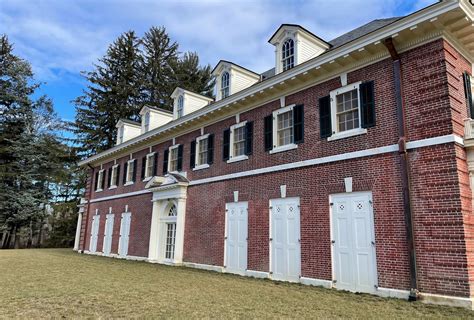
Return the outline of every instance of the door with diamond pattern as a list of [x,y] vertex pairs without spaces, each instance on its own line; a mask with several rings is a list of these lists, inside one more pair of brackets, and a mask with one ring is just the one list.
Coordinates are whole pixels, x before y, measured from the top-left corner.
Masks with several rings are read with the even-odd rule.
[[300,248],[300,221],[299,198],[282,198],[270,200],[270,245],[271,249],[270,264],[270,270],[272,279],[277,280],[295,282],[299,282],[301,273]]
[[225,264],[226,272],[241,274],[245,274],[247,267],[247,248],[248,226],[248,202],[237,202],[235,203],[226,203],[226,260]]
[[377,278],[375,248],[374,220],[372,206],[372,197],[371,193],[349,193],[345,194],[331,195],[331,229],[333,261],[333,277],[335,288],[356,292],[363,292],[372,293],[376,290]]

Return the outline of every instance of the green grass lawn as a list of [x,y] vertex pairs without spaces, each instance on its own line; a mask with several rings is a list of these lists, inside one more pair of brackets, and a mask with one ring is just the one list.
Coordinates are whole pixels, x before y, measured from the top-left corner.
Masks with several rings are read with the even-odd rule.
[[387,299],[295,284],[288,284],[193,269],[98,257],[78,254],[68,249],[41,249],[37,250],[0,250],[0,318],[58,318],[62,317],[113,318],[147,317],[176,318],[370,318],[474,318],[474,313],[464,309],[428,305],[418,302],[412,303],[395,299]]

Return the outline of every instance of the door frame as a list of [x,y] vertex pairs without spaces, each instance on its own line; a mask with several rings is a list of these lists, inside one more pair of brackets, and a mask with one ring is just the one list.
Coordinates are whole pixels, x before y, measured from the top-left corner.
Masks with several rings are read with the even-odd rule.
[[225,204],[225,220],[224,241],[224,259],[223,264],[225,271],[227,268],[227,248],[228,226],[228,206],[231,205],[241,205],[246,204],[247,214],[246,212],[247,228],[247,236],[246,245],[247,243],[246,252],[246,261],[246,266],[245,271],[244,269],[242,273],[235,273],[244,275],[248,268],[248,225],[248,210],[249,202],[247,201],[239,201],[237,202],[230,202]]
[[[119,236],[118,251],[117,253],[119,257],[124,257],[128,256],[128,252],[130,237],[131,216],[131,212],[124,212],[121,214],[120,231]],[[126,216],[127,216],[128,222],[127,249],[127,253],[124,255],[121,254],[123,249],[122,246],[123,246],[123,242],[122,238],[123,236],[122,232],[123,232],[122,228],[125,217]]]
[[[91,227],[91,232],[89,246],[89,252],[92,253],[97,253],[97,248],[98,238],[100,223],[100,215],[96,214],[92,216]],[[92,249],[93,237],[95,237],[94,243],[94,251],[90,250]],[[97,223],[97,227],[96,225]],[[94,235],[95,232],[95,236]]]
[[[343,197],[359,196],[368,195],[369,201],[371,203],[370,208],[370,218],[373,226],[372,231],[372,237],[376,244],[375,231],[375,223],[373,207],[373,195],[372,191],[359,191],[357,192],[329,194],[329,200],[328,204],[329,208],[330,228],[330,241],[334,240],[333,235],[334,237],[333,222],[333,207],[330,203],[334,203],[334,198]],[[334,280],[336,280],[335,259],[334,246],[330,242],[331,252],[331,268],[332,282],[331,286],[337,289],[337,285],[334,285]],[[373,248],[372,262],[373,264],[375,275],[374,273],[375,286],[374,291],[376,291],[376,287],[378,287],[378,271],[377,264],[376,245],[374,245]]]
[[[296,200],[298,203],[298,207],[299,215],[298,219],[299,227],[299,239],[301,240],[301,208],[300,209],[301,201],[301,197],[286,197],[284,198],[275,198],[269,200],[269,242],[269,275],[272,280],[273,279],[272,256],[273,245],[273,241],[270,241],[270,238],[272,238],[272,231],[273,233],[272,226],[273,222],[272,217],[272,211],[273,207],[272,202],[284,200]],[[300,280],[302,276],[301,269],[301,241],[299,243],[299,274]],[[284,281],[286,280],[281,280]]]

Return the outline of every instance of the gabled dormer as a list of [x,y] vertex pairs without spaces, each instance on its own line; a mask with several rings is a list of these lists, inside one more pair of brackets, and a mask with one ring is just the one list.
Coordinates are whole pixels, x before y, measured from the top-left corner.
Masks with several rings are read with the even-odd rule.
[[177,87],[173,92],[170,97],[174,99],[173,108],[173,119],[178,119],[201,108],[206,106],[215,100],[213,99],[193,92]]
[[161,126],[173,120],[173,113],[171,112],[160,109],[150,106],[145,106],[140,110],[141,122],[141,134],[145,133],[153,129]]
[[260,75],[240,66],[225,60],[221,60],[216,66],[213,70],[212,73],[216,80],[216,100],[219,101],[252,85],[260,80]]
[[320,55],[330,48],[330,44],[315,35],[302,27],[298,25],[288,24],[282,24],[270,39],[268,42],[275,46],[275,58],[276,62],[275,69],[275,73],[277,74],[292,68],[297,65]]
[[137,136],[141,135],[141,125],[140,123],[125,119],[120,119],[115,127],[119,130],[117,132],[117,136],[116,145],[118,145]]

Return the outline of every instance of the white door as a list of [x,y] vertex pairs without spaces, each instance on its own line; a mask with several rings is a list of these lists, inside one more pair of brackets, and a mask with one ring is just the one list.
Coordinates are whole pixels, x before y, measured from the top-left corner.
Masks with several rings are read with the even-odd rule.
[[104,231],[103,252],[103,254],[107,256],[110,255],[111,251],[112,239],[113,234],[114,218],[114,214],[106,214],[106,219]]
[[248,202],[238,202],[234,203],[226,203],[226,226],[225,249],[226,254],[225,257],[225,267],[227,272],[241,274],[245,274],[247,267],[247,249],[248,227]]
[[130,230],[131,214],[132,213],[128,212],[126,213],[122,213],[121,222],[120,232],[119,245],[119,255],[122,256],[127,256],[128,252],[129,236]]
[[286,281],[299,282],[301,272],[300,249],[300,221],[299,198],[283,198],[270,200],[270,245],[271,249],[270,264],[270,270],[272,279]]
[[98,215],[94,215],[92,220],[91,233],[90,244],[89,248],[89,252],[94,253],[97,251],[97,247],[98,233],[99,228],[100,216]]
[[346,193],[348,194],[331,195],[331,226],[333,254],[333,275],[335,282],[334,284],[336,288],[356,292],[365,292],[370,293],[375,291],[377,282],[376,267],[374,221],[372,207],[372,198],[371,193]]

